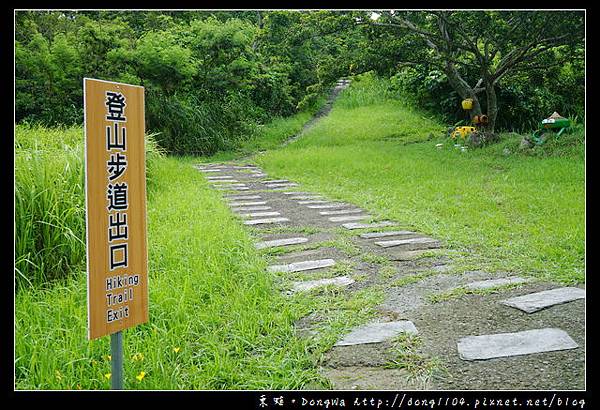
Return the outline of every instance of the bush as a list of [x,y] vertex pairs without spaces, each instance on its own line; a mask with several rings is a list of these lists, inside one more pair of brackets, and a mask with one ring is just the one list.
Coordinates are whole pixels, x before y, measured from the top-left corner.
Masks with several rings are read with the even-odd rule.
[[256,127],[256,117],[260,117],[260,113],[248,99],[238,96],[217,100],[216,97],[202,99],[194,95],[176,94],[169,98],[158,93],[147,99],[147,112],[148,129],[159,130],[156,135],[156,139],[159,145],[169,152],[181,155],[186,154],[209,155],[221,150],[226,150],[237,146],[241,139],[245,139],[252,135]]

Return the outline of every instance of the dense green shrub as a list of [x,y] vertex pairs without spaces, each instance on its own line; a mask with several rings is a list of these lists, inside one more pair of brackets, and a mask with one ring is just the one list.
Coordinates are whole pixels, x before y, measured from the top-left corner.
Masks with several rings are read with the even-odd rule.
[[[307,13],[291,12],[276,12],[273,19],[266,12],[262,31],[252,19],[257,13],[139,12],[17,12],[15,52],[16,68],[16,120],[42,123],[48,125],[62,124],[67,125],[81,124],[83,117],[82,78],[87,77],[142,85],[146,88],[147,130],[157,134],[157,140],[162,147],[173,153],[208,154],[239,145],[240,140],[249,139],[258,125],[268,122],[271,118],[292,115],[305,95],[315,92],[306,88],[315,85],[322,94],[340,70],[330,42],[319,36],[319,23]],[[291,24],[282,35],[269,36],[266,32],[279,30],[281,21]],[[275,18],[280,14],[290,17],[282,20]],[[267,38],[274,39],[272,44],[264,43]],[[311,95],[313,102],[318,95]]]

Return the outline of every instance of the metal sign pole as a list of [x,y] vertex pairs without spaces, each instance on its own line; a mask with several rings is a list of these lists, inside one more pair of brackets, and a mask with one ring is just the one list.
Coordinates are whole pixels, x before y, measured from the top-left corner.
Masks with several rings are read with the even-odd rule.
[[111,334],[111,365],[112,369],[111,382],[111,388],[114,390],[123,390],[123,344],[122,331],[118,331],[118,332]]

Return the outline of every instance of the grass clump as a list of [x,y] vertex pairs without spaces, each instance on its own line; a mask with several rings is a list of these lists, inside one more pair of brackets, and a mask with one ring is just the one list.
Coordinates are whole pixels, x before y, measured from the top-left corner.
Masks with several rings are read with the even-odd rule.
[[[15,127],[15,258],[16,286],[18,290],[24,287],[40,286],[65,278],[70,274],[82,268],[85,263],[85,184],[84,161],[84,132],[81,126],[49,128],[38,125],[21,124]],[[156,159],[162,155],[152,137],[148,136],[146,140],[147,160],[148,190],[152,190]]]
[[432,303],[437,303],[456,299],[466,295],[488,295],[522,287],[524,285],[520,283],[515,283],[513,284],[502,285],[483,289],[470,289],[463,286],[427,295],[427,299]]
[[393,341],[392,349],[394,357],[388,361],[385,366],[387,368],[405,369],[408,373],[409,377],[415,380],[426,382],[436,375],[447,371],[444,367],[441,360],[437,358],[430,358],[419,352],[423,342],[420,336],[412,334],[402,334]]
[[17,290],[26,287],[37,286],[66,277],[74,270],[82,267],[85,262],[85,203],[84,180],[83,132],[81,127],[59,128],[51,130],[36,126],[20,125],[16,127],[15,160],[15,269]]

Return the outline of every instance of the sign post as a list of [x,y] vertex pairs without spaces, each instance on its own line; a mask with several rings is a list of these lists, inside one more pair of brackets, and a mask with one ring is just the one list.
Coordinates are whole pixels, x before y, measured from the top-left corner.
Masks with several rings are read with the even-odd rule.
[[146,202],[144,96],[144,87],[84,78],[86,194],[87,287],[88,297],[88,339],[94,339],[111,334],[112,389],[123,389],[123,353],[122,330],[148,321],[148,286],[146,220]]

